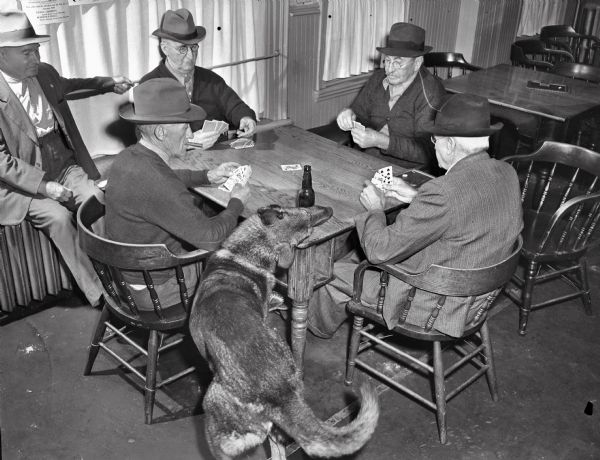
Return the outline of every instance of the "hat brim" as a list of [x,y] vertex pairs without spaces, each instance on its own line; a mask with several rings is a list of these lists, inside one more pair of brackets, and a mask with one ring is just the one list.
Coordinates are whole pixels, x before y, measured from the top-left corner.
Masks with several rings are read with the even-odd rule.
[[425,124],[422,130],[428,134],[451,137],[478,137],[489,136],[499,131],[503,127],[503,123],[499,122],[492,125],[488,128],[478,129],[480,130],[461,131],[459,127],[450,128],[436,127],[433,121],[429,123]]
[[35,43],[44,43],[50,40],[50,35],[37,35],[32,37],[13,39],[4,40],[0,39],[0,47],[18,47],[27,45]]
[[130,122],[138,124],[165,124],[188,123],[205,119],[207,115],[204,109],[199,106],[190,103],[190,109],[181,114],[171,115],[140,115],[135,113],[133,104],[131,103],[120,109],[119,114],[121,118]]
[[397,48],[389,47],[375,47],[381,53],[389,56],[406,57],[416,57],[424,55],[430,52],[434,48],[431,46],[424,46],[424,50],[413,50],[401,48],[395,47]]
[[181,39],[174,36],[159,29],[157,29],[151,34],[160,38],[164,38],[185,44],[196,44],[204,39],[206,35],[206,29],[202,26],[196,26],[196,37],[189,39]]

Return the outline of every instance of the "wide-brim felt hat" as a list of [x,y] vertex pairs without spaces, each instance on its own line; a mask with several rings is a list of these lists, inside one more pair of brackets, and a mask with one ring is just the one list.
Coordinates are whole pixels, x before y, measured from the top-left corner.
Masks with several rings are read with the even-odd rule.
[[431,51],[433,47],[424,45],[425,39],[425,30],[418,26],[408,23],[401,22],[393,24],[387,37],[386,46],[376,48],[379,52],[389,56],[408,57],[416,57],[421,56]]
[[0,47],[17,47],[37,43],[41,43],[46,42],[50,39],[50,35],[38,35],[24,12],[19,10],[10,10],[6,11],[0,11]]
[[183,8],[176,10],[167,10],[162,17],[160,27],[153,32],[152,34],[158,37],[173,40],[187,45],[196,44],[206,37],[206,29],[201,26],[195,26],[193,17],[189,10]]
[[133,102],[120,109],[120,117],[136,124],[163,124],[188,123],[205,119],[207,114],[199,105],[191,104],[185,88],[174,78],[158,78],[145,81],[133,89]]
[[480,137],[492,135],[497,132],[502,128],[503,124],[500,122],[490,125],[490,109],[488,100],[482,97],[470,94],[454,94],[449,97],[442,106],[434,121],[427,124],[422,128],[426,132],[435,135],[453,137]]

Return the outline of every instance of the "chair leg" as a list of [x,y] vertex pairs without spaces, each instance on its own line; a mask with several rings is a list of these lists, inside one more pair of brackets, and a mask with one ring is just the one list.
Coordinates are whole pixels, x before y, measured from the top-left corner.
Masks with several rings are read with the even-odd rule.
[[100,348],[98,343],[103,339],[106,328],[106,321],[110,318],[110,313],[105,303],[95,329],[89,349],[88,358],[84,371],[84,376],[90,375],[94,363]]
[[146,374],[144,412],[145,410],[145,424],[152,424],[152,418],[156,387],[156,376],[158,356],[159,336],[159,332],[151,329],[148,344],[148,352]]
[[535,278],[538,268],[539,263],[531,261],[525,269],[524,280],[524,284],[522,288],[522,303],[520,307],[519,322],[519,334],[523,336],[526,332],[529,314],[531,309],[533,290],[535,282]]
[[444,445],[447,441],[446,414],[446,404],[445,381],[442,355],[441,342],[437,341],[433,341],[433,361],[434,375],[435,399],[437,414],[437,419],[440,442]]
[[591,297],[588,279],[587,268],[587,259],[584,257],[582,257],[579,262],[579,266],[580,268],[579,273],[581,285],[584,292],[582,295],[582,299],[584,307],[585,313],[588,315],[592,315],[591,301]]
[[487,320],[485,320],[480,330],[481,337],[484,347],[485,361],[488,367],[486,373],[486,377],[491,396],[493,401],[498,401],[497,382],[494,362],[492,345],[488,327]]
[[358,350],[360,343],[360,332],[362,328],[364,319],[356,314],[353,320],[353,324],[348,351],[346,369],[345,385],[349,386],[352,385],[354,374],[356,355],[357,357]]

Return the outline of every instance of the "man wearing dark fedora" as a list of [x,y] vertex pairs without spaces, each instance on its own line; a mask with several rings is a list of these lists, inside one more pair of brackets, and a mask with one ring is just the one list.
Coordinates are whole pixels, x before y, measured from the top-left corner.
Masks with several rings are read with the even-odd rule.
[[[224,163],[211,170],[194,171],[190,170],[172,170],[169,165],[169,159],[185,153],[186,140],[192,135],[189,123],[204,120],[207,113],[200,107],[190,103],[184,87],[172,78],[158,78],[146,81],[133,89],[133,102],[120,110],[120,117],[137,125],[140,136],[138,143],[125,149],[118,154],[109,171],[105,195],[106,210],[105,229],[108,238],[125,243],[146,244],[164,243],[174,254],[180,254],[192,248],[215,250],[235,227],[249,195],[249,187],[236,184],[231,192],[228,205],[219,215],[209,218],[196,205],[190,187],[223,183],[239,164],[232,162]],[[179,286],[174,278],[155,276],[155,287],[164,305],[179,302]],[[152,303],[142,279],[127,279],[133,286],[131,290],[140,309],[153,309]],[[186,282],[199,279],[199,274],[192,265],[184,268]],[[191,282],[188,287],[193,290],[197,286]]]
[[0,225],[16,225],[26,219],[49,236],[58,249],[84,295],[93,306],[100,303],[100,283],[86,254],[79,248],[77,232],[73,223],[73,211],[91,195],[101,193],[92,180],[99,178],[99,174],[84,144],[65,99],[65,94],[80,89],[90,89],[106,92],[124,93],[132,84],[126,77],[62,78],[51,65],[40,62],[39,50],[40,44],[49,41],[49,35],[37,35],[24,12],[13,10],[0,12]]
[[[184,85],[192,103],[201,106],[207,113],[206,120],[221,120],[238,129],[238,135],[242,137],[250,137],[254,134],[256,127],[256,116],[254,111],[244,103],[234,90],[226,84],[222,77],[207,69],[195,65],[198,53],[198,43],[206,37],[206,29],[201,26],[196,26],[192,14],[186,8],[175,10],[168,10],[164,13],[159,28],[152,33],[159,38],[161,50],[165,57],[157,67],[141,78],[142,82],[152,78],[163,77],[174,78]],[[194,141],[202,145],[204,149],[209,148],[217,141],[219,134],[204,134],[196,132],[202,128],[202,121],[191,122],[192,131],[196,133]]]
[[[429,180],[416,191],[397,177],[387,191],[380,191],[368,182],[359,199],[368,212],[356,217],[356,226],[362,249],[367,259],[373,263],[382,263],[399,257],[403,260],[395,265],[400,270],[413,273],[422,272],[433,264],[457,268],[480,268],[498,263],[510,254],[523,227],[519,184],[516,173],[509,164],[490,158],[487,152],[489,136],[501,129],[501,122],[490,126],[490,113],[488,100],[474,95],[456,94],[449,98],[433,122],[424,125],[423,129],[430,134],[440,166],[448,171],[445,175]],[[352,291],[353,274],[358,260],[355,256],[336,262],[334,271],[336,278],[328,285],[315,292],[309,310],[309,329],[317,335],[329,338],[346,318],[345,305]],[[456,337],[461,336],[465,327],[472,319],[486,295],[482,295],[472,306],[455,298],[448,298],[432,327],[445,334]],[[389,282],[382,314],[390,330],[398,323],[402,307],[409,294],[410,286],[392,276]],[[433,295],[419,290],[405,319],[406,323],[424,327],[433,311],[427,306],[436,305]],[[362,297],[367,304],[375,305],[379,287],[379,273],[371,272],[365,275]],[[398,214],[394,223],[388,226],[383,210],[386,196],[411,204]]]
[[[433,151],[423,131],[424,124],[433,120],[436,112],[445,93],[442,83],[423,66],[423,56],[433,48],[425,45],[425,30],[413,24],[400,22],[393,24],[389,33],[386,46],[377,48],[382,58],[382,69],[375,70],[350,107],[343,110],[337,116],[338,127],[345,131],[350,131],[355,144],[373,154],[393,157],[392,162],[407,167],[431,167],[434,162]],[[363,126],[356,126],[356,121]]]

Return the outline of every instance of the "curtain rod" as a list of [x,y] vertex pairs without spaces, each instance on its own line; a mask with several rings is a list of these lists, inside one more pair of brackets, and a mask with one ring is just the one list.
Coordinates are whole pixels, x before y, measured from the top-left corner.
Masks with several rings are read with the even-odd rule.
[[209,67],[205,67],[210,70],[211,70],[224,67],[233,66],[249,62],[255,61],[264,60],[280,56],[280,54],[279,50],[275,50],[273,54],[269,55],[251,58],[232,62],[228,63],[221,64]]

